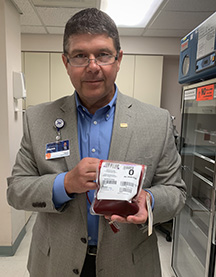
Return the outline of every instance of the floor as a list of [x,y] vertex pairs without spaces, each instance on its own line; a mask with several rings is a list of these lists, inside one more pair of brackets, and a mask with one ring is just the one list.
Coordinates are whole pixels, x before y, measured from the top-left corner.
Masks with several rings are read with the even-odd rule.
[[[35,220],[35,214],[33,214],[30,219],[26,226],[26,230],[27,232],[19,247],[16,252],[14,256],[10,257],[0,257],[0,277],[29,277],[28,270],[27,272],[26,266],[28,254],[32,228]],[[159,248],[161,260],[162,271],[163,277],[176,277],[170,265],[171,263],[171,247],[172,243],[165,240],[165,235],[158,231],[157,230]]]

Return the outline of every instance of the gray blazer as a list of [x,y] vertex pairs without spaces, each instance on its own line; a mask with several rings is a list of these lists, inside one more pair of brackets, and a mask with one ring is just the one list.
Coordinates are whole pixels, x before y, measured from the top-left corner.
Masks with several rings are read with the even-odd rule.
[[[52,199],[52,191],[54,179],[59,173],[67,171],[75,167],[80,160],[77,131],[77,115],[74,95],[52,102],[32,107],[27,110],[24,125],[24,134],[12,174],[8,179],[8,201],[14,208],[38,212],[36,222],[34,226],[28,264],[28,269],[32,277],[57,277],[62,276],[66,277],[79,276],[85,259],[87,247],[87,207],[85,194],[77,194],[74,199],[64,204],[59,211],[55,209]],[[109,158],[113,160],[126,161],[147,165],[147,172],[144,187],[150,189],[156,199],[153,213],[154,219],[154,224],[167,221],[179,213],[185,202],[185,185],[181,179],[180,165],[181,161],[175,147],[172,126],[168,112],[153,106],[142,103],[119,92],[117,99],[115,116]],[[139,277],[143,276],[150,277],[157,277],[161,276],[156,234],[154,233],[149,237],[135,224],[120,224],[120,232],[114,234],[106,220],[100,216],[99,228],[98,251],[96,262],[97,277]],[[45,160],[45,144],[55,141],[56,133],[54,126],[54,120],[61,117],[65,122],[65,126],[61,131],[62,139],[70,139],[70,156],[51,160]],[[127,128],[121,128],[120,123],[127,123]]]

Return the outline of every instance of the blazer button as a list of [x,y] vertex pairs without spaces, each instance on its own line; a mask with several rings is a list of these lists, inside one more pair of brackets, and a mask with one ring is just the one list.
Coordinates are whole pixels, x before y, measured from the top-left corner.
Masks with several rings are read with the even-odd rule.
[[79,270],[77,269],[73,269],[73,271],[77,276],[79,274]]
[[81,240],[85,245],[87,243],[87,239],[85,238],[81,238]]

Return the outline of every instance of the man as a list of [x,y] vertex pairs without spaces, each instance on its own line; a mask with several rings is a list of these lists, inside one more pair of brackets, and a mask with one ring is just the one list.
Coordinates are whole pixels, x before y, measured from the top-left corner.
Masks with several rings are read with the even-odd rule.
[[[181,179],[180,166],[180,159],[175,146],[170,117],[167,111],[137,101],[120,93],[115,83],[116,76],[119,69],[123,54],[120,46],[118,33],[115,23],[104,13],[94,8],[83,10],[72,17],[66,25],[64,36],[64,52],[62,58],[68,74],[76,90],[72,96],[62,98],[52,103],[43,104],[27,109],[24,127],[24,134],[12,175],[8,180],[8,203],[18,209],[29,210],[39,212],[34,226],[28,264],[28,268],[31,277],[79,276],[86,277],[94,276],[105,277],[135,276],[159,277],[161,274],[156,235],[148,236],[146,229],[148,214],[145,195],[150,195],[154,219],[154,224],[167,221],[174,217],[183,207],[185,199],[185,186]],[[115,215],[108,217],[92,215],[89,210],[97,184],[95,183],[98,164],[100,159],[106,159],[147,165],[146,177],[138,200],[139,212],[126,218]],[[68,141],[70,151],[63,152],[56,150],[63,142]],[[121,230],[117,233],[113,232],[109,220],[118,222]]]

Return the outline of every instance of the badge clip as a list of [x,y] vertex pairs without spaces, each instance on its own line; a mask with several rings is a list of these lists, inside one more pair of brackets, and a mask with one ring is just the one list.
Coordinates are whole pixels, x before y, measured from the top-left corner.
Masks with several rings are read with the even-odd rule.
[[64,127],[65,123],[63,119],[59,118],[57,119],[56,119],[54,123],[54,127],[55,127],[57,132],[56,141],[60,141],[61,137],[61,133],[60,130]]

